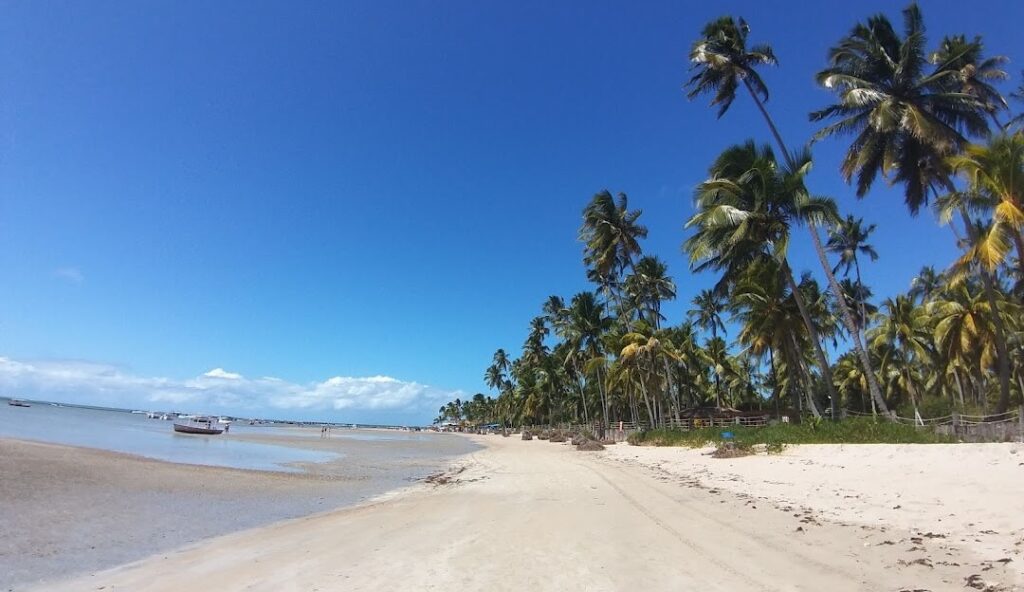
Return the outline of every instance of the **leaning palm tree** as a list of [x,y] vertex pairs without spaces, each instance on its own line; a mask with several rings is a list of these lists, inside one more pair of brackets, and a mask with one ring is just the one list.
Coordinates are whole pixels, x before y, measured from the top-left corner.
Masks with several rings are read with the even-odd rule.
[[757,147],[751,140],[745,144],[726,149],[711,166],[711,178],[701,183],[696,190],[697,212],[685,225],[697,231],[685,241],[684,247],[695,270],[712,269],[724,272],[723,284],[734,284],[754,261],[768,257],[777,261],[798,305],[819,366],[834,403],[839,403],[830,374],[830,367],[815,324],[788,262],[787,256],[791,225],[836,220],[835,204],[829,200],[808,195],[802,181],[809,166],[809,156],[804,157],[802,166],[796,169],[778,166],[770,146]]
[[[788,167],[793,171],[805,165],[802,158],[794,158],[764,105],[768,98],[768,89],[755,69],[759,66],[777,64],[776,58],[770,46],[764,44],[747,47],[749,27],[742,18],[723,17],[706,25],[701,36],[694,44],[690,54],[691,65],[697,72],[689,82],[691,99],[702,94],[714,93],[712,104],[719,104],[719,118],[728,110],[740,85],[745,87],[764,119]],[[838,302],[841,319],[853,340],[853,346],[866,372],[873,397],[884,411],[885,406],[880,389],[874,376],[868,354],[853,323],[853,317],[842,295],[841,288],[830,267],[815,221],[810,219],[807,224],[815,251],[832,293]]]

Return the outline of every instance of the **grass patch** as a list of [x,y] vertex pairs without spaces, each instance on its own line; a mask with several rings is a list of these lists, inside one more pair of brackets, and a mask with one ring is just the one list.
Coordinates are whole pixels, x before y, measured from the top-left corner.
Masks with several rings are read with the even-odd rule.
[[769,454],[781,452],[786,445],[797,444],[884,443],[943,443],[954,442],[952,438],[939,435],[928,428],[917,428],[913,426],[868,418],[850,418],[840,422],[820,421],[806,421],[799,425],[782,423],[759,428],[738,426],[723,428],[705,428],[693,430],[663,429],[649,430],[633,434],[628,439],[629,443],[636,445],[701,447],[722,442],[722,432],[732,432],[736,448],[751,448],[757,445],[764,445]]

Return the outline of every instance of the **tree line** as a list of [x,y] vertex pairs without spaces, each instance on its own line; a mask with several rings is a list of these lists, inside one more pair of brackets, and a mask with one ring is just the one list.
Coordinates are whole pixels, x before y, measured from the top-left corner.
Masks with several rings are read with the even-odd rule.
[[[698,406],[839,418],[842,408],[866,413],[943,415],[954,410],[999,414],[1024,400],[1024,331],[1021,321],[1024,270],[1024,114],[1014,111],[1024,100],[1024,85],[1004,97],[1006,57],[986,54],[982,38],[948,34],[929,52],[922,10],[915,3],[903,10],[901,28],[881,13],[858,23],[830,49],[826,65],[814,78],[835,100],[808,117],[822,126],[805,146],[790,147],[768,111],[769,90],[758,69],[778,64],[771,46],[749,42],[750,27],[742,18],[723,17],[705,25],[689,54],[693,74],[686,84],[689,99],[707,96],[721,119],[739,98],[756,108],[765,122],[768,142],[747,139],[719,153],[694,191],[695,213],[688,219],[682,248],[692,271],[714,274],[714,286],[698,294],[682,323],[668,323],[661,304],[676,298],[676,287],[664,262],[641,248],[648,231],[624,193],[599,192],[586,204],[579,233],[587,276],[594,287],[568,298],[550,296],[532,321],[518,358],[499,348],[483,378],[496,395],[451,402],[440,408],[438,420],[520,424],[637,422],[658,427]],[[877,302],[867,281],[878,254],[869,241],[876,225],[842,213],[835,199],[816,193],[808,182],[814,142],[848,142],[839,173],[865,199],[879,177],[901,189],[910,216],[931,209],[939,223],[950,228],[960,255],[944,269],[921,268],[907,292]],[[819,277],[792,269],[788,253],[792,240],[809,240],[820,264]]]

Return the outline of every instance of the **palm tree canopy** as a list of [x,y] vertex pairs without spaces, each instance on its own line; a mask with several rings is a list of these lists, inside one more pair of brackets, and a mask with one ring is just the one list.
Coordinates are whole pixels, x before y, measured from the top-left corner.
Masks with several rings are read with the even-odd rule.
[[[815,139],[841,135],[855,135],[840,168],[847,183],[856,178],[857,196],[864,197],[879,173],[892,182],[904,184],[906,205],[915,215],[938,187],[949,187],[948,172],[944,157],[967,144],[966,135],[982,136],[988,132],[989,98],[967,92],[963,85],[966,60],[981,58],[962,49],[954,55],[934,54],[946,60],[928,69],[925,51],[926,36],[922,13],[915,3],[903,11],[904,20],[903,35],[898,33],[886,16],[879,14],[855,26],[851,33],[830,50],[829,67],[817,74],[818,84],[838,94],[839,102],[810,114],[811,121],[834,121],[815,134]],[[992,70],[986,65],[987,78]]]
[[867,241],[870,235],[875,230],[876,225],[872,224],[864,226],[862,218],[854,218],[851,214],[831,230],[826,248],[830,251],[839,255],[839,259],[833,270],[834,274],[842,267],[847,274],[857,263],[859,254],[866,255],[873,261],[878,259],[878,254],[875,250]]
[[592,199],[583,212],[584,221],[579,231],[579,238],[585,245],[584,263],[592,269],[597,280],[603,283],[614,281],[642,250],[638,240],[647,237],[647,228],[637,222],[642,210],[628,210],[628,198],[625,193],[620,193],[616,200],[609,191],[605,190],[594,195]]
[[718,105],[718,117],[724,115],[734,101],[737,89],[742,82],[764,101],[768,99],[768,90],[755,68],[762,65],[775,65],[777,61],[770,46],[762,44],[747,48],[747,39],[750,28],[742,18],[736,19],[730,16],[724,16],[707,24],[701,32],[701,36],[693,45],[690,53],[691,69],[697,72],[686,85],[690,89],[687,96],[691,99],[704,94],[713,94],[711,105]]
[[838,219],[835,203],[827,198],[809,196],[802,180],[810,169],[810,154],[804,153],[797,160],[795,169],[778,164],[769,145],[757,147],[752,140],[744,144],[727,148],[715,161],[710,170],[711,177],[697,186],[696,192],[696,212],[686,224],[686,228],[693,228],[697,231],[685,241],[684,247],[695,270],[711,269],[726,270],[722,282],[733,282],[752,261],[763,256],[770,256],[781,262],[786,258],[792,225],[808,221],[832,223]]

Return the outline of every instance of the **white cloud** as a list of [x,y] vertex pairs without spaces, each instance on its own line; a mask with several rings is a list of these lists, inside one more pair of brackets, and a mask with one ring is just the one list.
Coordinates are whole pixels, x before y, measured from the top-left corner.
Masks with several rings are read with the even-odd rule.
[[78,267],[62,267],[53,271],[53,276],[59,279],[75,284],[81,284],[85,278],[83,272]]
[[463,395],[462,391],[447,391],[414,382],[408,382],[385,376],[357,377],[335,376],[319,382],[299,384],[272,377],[249,378],[219,367],[187,380],[137,376],[113,366],[80,361],[58,360],[26,362],[0,357],[0,392],[19,397],[130,408],[150,408],[263,417],[316,417],[386,422],[390,416],[427,422],[443,402]]
[[236,380],[243,379],[241,375],[236,373],[228,372],[223,369],[218,367],[203,374],[202,376],[208,378],[215,378],[231,380]]

